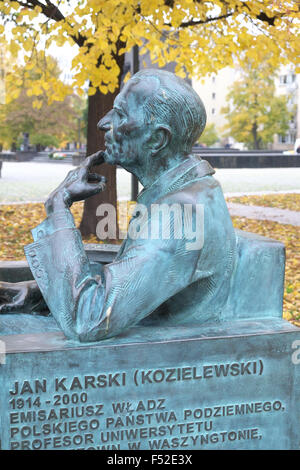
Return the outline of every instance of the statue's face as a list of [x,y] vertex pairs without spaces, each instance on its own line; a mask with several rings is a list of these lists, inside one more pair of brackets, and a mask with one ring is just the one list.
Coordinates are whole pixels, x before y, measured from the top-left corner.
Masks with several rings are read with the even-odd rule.
[[144,124],[143,103],[145,99],[151,92],[151,85],[145,86],[143,82],[133,83],[129,81],[119,95],[115,99],[113,108],[98,124],[98,128],[105,131],[105,140],[106,148],[104,157],[106,162],[112,164],[118,164],[131,171],[135,165],[140,164],[141,156],[147,152],[147,141],[151,132],[151,126]]

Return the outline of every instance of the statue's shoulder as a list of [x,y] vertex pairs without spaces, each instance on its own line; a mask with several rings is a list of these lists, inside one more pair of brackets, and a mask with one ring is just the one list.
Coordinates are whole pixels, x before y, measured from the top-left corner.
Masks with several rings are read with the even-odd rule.
[[212,178],[206,178],[205,182],[203,177],[202,179],[197,179],[192,181],[188,181],[183,185],[172,189],[168,192],[158,198],[154,203],[161,205],[165,204],[171,206],[175,204],[184,205],[209,204],[212,199],[218,199],[219,197],[223,198],[222,190],[221,190],[218,182]]

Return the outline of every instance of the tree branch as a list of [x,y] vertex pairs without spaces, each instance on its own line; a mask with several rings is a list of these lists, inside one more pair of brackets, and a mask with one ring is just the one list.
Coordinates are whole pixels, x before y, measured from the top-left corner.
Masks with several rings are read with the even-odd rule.
[[[287,13],[279,13],[278,14],[271,17],[269,17],[265,12],[261,12],[254,18],[251,19],[257,19],[263,22],[265,22],[269,24],[270,26],[274,26],[275,25],[275,21],[276,19],[284,17]],[[288,13],[296,13],[300,11],[300,3],[298,6],[298,10],[296,11],[290,10]],[[251,11],[249,5],[248,6],[246,2],[244,5],[248,10],[249,11]]]
[[[184,27],[182,28],[196,26],[198,25],[205,24],[215,21],[216,21],[227,18],[233,15],[234,11],[217,17],[210,17],[204,20],[192,20],[185,22],[181,23],[180,27]],[[172,26],[172,24],[166,23],[165,24],[165,25],[170,26]]]
[[[48,19],[53,20],[57,22],[66,20],[65,16],[62,13],[57,6],[53,4],[50,0],[46,0],[47,5],[43,4],[38,0],[28,0],[28,3],[21,0],[16,0],[19,5],[32,10],[36,7],[40,7],[43,13]],[[80,47],[82,47],[86,41],[86,37],[80,33],[78,33],[75,35],[70,34],[70,36],[76,44]]]
[[[215,17],[209,17],[204,20],[192,20],[185,22],[181,23],[180,27],[184,28],[187,27],[191,27],[216,21],[228,18],[232,16],[238,10],[231,10],[231,11],[222,15]],[[270,26],[274,26],[276,19],[281,18],[286,15],[283,13],[279,13],[270,17],[266,13],[262,11],[256,16],[251,19],[256,19],[269,24]],[[174,5],[174,0],[165,0],[164,4],[172,9]],[[244,3],[245,8],[249,11],[251,11],[250,6]],[[173,27],[171,23],[165,23],[166,27],[167,26]],[[195,3],[200,3],[201,0],[195,0]],[[224,4],[226,4],[230,8],[227,2],[224,0]],[[297,10],[300,11],[300,3]],[[290,11],[294,13],[297,13],[297,11]]]

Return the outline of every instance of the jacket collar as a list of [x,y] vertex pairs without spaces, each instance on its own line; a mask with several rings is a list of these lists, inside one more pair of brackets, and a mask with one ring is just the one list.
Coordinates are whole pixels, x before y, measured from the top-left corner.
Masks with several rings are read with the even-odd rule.
[[187,159],[164,173],[147,188],[143,189],[140,193],[137,199],[137,203],[148,205],[170,192],[176,188],[189,182],[210,175],[212,175],[216,172],[206,160],[202,160],[199,156],[192,154]]

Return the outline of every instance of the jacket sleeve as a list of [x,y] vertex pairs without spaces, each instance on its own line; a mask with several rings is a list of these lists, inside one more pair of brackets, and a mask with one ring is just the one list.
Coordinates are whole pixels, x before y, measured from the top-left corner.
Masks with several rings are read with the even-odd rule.
[[58,214],[63,223],[48,219],[34,231],[34,237],[39,233],[39,238],[25,248],[25,253],[34,276],[52,314],[63,331],[68,338],[83,341],[95,341],[116,335],[129,326],[135,324],[148,315],[165,301],[188,285],[191,281],[194,272],[196,259],[191,253],[182,249],[183,240],[134,240],[129,244],[129,248],[124,250],[118,260],[104,267],[100,278],[92,276],[88,258],[85,253],[80,234],[69,217]]

